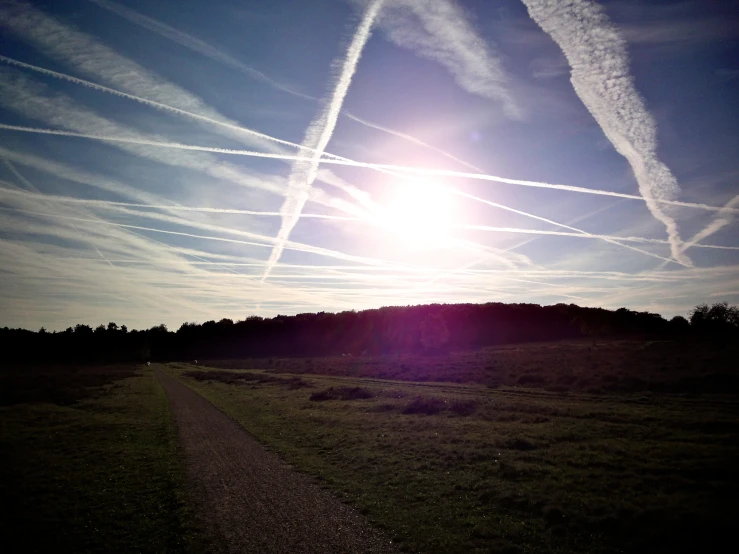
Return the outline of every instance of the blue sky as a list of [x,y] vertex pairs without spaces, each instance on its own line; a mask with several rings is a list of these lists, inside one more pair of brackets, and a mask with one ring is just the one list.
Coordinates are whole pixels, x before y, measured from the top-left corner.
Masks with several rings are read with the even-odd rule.
[[0,325],[60,329],[76,323],[116,323],[139,327],[214,319],[439,302],[502,302],[565,303],[683,314],[698,302],[739,301],[739,244],[735,217],[739,211],[739,27],[730,2],[542,0],[485,2],[465,0],[194,1],[3,1],[0,11]]

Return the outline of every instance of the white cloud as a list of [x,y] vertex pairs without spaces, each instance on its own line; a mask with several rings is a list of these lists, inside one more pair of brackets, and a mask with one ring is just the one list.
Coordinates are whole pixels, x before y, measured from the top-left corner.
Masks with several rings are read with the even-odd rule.
[[567,58],[571,68],[571,80],[576,92],[618,152],[629,161],[649,210],[666,228],[673,258],[688,266],[692,262],[684,253],[677,223],[659,201],[675,201],[680,191],[677,182],[667,166],[658,159],[657,152],[656,124],[636,89],[630,72],[625,40],[600,6],[589,0],[523,0],[532,18],[560,47]]
[[450,0],[393,0],[381,14],[378,23],[387,35],[388,39],[399,46],[412,50],[417,54],[440,63],[451,73],[457,83],[466,91],[501,103],[507,115],[515,119],[522,119],[523,112],[509,89],[509,79],[504,70],[502,62],[491,45],[482,39],[461,8]]
[[[7,0],[0,5],[0,25],[5,27],[25,41],[32,44],[48,55],[88,75],[99,79],[131,94],[232,125],[238,125],[204,103],[201,99],[178,86],[173,84],[109,48],[88,35],[60,22],[28,4],[17,0]],[[276,145],[259,137],[234,130],[222,129],[222,133],[245,144],[262,148],[268,151],[279,151]]]

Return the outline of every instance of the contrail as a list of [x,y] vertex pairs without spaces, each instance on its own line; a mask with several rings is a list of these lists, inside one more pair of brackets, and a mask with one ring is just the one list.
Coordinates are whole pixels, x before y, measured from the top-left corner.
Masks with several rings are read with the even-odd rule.
[[715,233],[724,227],[732,223],[733,218],[729,215],[735,213],[734,207],[739,205],[739,195],[736,195],[722,208],[719,211],[716,218],[707,226],[684,243],[683,250],[687,249],[694,246],[705,246],[698,244],[700,241]]
[[[48,201],[53,199],[47,195],[43,194],[38,188],[21,174],[9,160],[3,159],[4,163],[16,178],[28,188],[31,192],[18,189],[5,189],[5,192],[13,194],[19,194],[37,198],[48,204]],[[93,248],[101,258],[114,268],[115,266],[102,253],[96,244],[92,243]],[[71,226],[78,232],[80,231],[73,225]],[[82,215],[86,215],[84,211]]]
[[[99,135],[122,136],[131,139],[154,140],[168,140],[162,137],[143,135],[136,130],[106,119],[77,105],[66,97],[58,95],[51,96],[44,94],[44,89],[29,82],[27,77],[19,72],[8,79],[3,79],[6,70],[0,66],[0,103],[25,116],[46,121],[49,125],[59,125],[68,131]],[[127,152],[171,166],[193,169],[220,180],[228,181],[239,185],[262,190],[272,194],[284,195],[286,179],[250,173],[242,167],[226,163],[215,156],[189,155],[170,154],[158,149],[154,149],[133,143],[119,142],[118,147]],[[362,215],[352,203],[334,197],[320,188],[312,188],[311,193],[311,200],[356,215]],[[318,179],[324,181],[334,174],[327,169],[319,174]],[[338,177],[332,180],[332,185],[336,181],[340,181]]]
[[[223,208],[201,207],[174,205],[161,205],[90,199],[29,192],[18,190],[0,188],[0,194],[12,194],[38,198],[54,202],[80,204],[93,207],[108,208],[122,207],[176,211],[185,211],[211,213],[281,217],[287,215],[282,212],[259,211]],[[309,213],[311,214],[301,214],[301,217],[323,219],[349,221],[358,221],[362,219],[358,217],[326,215]],[[0,184],[10,184],[1,180]]]
[[[518,233],[540,235],[563,236],[581,238],[598,239],[649,244],[662,244],[669,245],[669,241],[661,239],[656,239],[641,237],[626,237],[607,235],[584,233],[530,229],[520,228],[490,226],[478,225],[463,225],[464,229],[498,232]],[[732,250],[739,250],[739,246],[706,245],[700,244],[692,245],[701,248]],[[674,260],[668,259],[667,262],[674,262]]]
[[[261,72],[199,39],[150,17],[144,15],[110,0],[89,0],[99,6],[109,10],[132,22],[179,44],[191,50],[243,72],[253,78],[264,82],[278,90],[311,101],[320,101],[315,97],[299,92],[281,83]],[[478,172],[483,171],[473,165],[417,138],[384,126],[379,125],[353,115],[345,110],[341,110],[341,114],[367,127],[381,131],[438,153],[454,161]]]
[[460,87],[470,93],[501,103],[506,114],[513,119],[523,119],[523,111],[508,89],[509,79],[504,70],[502,61],[482,38],[457,4],[448,0],[394,0],[383,13],[379,23],[390,41],[401,47],[409,49],[421,56],[439,63],[449,72]]
[[[366,168],[382,171],[387,170],[419,175],[470,179],[541,188],[644,201],[644,196],[568,185],[514,179],[477,173],[470,173],[448,170],[396,165],[359,162],[347,159],[327,158],[320,158],[317,163]],[[120,137],[115,137],[58,130],[11,125],[0,123],[0,129],[15,131],[82,138],[105,141],[129,143],[142,145],[252,157],[311,162],[314,158],[298,155],[276,154],[256,151],[228,149],[169,142],[162,142]],[[654,198],[652,202],[668,205],[692,208],[716,212],[739,213],[739,208],[727,208],[704,204]]]
[[636,177],[640,191],[651,214],[665,225],[673,258],[688,266],[692,263],[684,253],[676,221],[664,211],[661,205],[666,200],[674,200],[680,190],[676,180],[666,165],[659,160],[657,153],[656,124],[635,87],[630,73],[626,42],[602,8],[590,0],[523,0],[531,17],[561,48],[571,67],[571,81],[576,92],[617,151],[627,159]]
[[154,19],[146,16],[115,2],[107,0],[89,0],[103,8],[113,12],[136,24],[173,41],[191,50],[218,61],[244,72],[253,78],[264,82],[279,90],[295,96],[314,101],[316,98],[294,90],[271,78],[262,72],[245,64],[205,42]]
[[[39,73],[128,99],[168,112],[180,115],[251,135],[255,137],[297,149],[312,150],[308,147],[272,136],[241,126],[191,112],[98,84],[90,81],[16,60],[0,54],[0,61],[13,66],[34,71]],[[368,195],[344,182],[337,176],[328,171],[319,174],[318,179],[322,181],[340,188],[352,196],[363,201]],[[322,155],[343,160],[349,159],[322,151]],[[403,135],[408,139],[421,143],[415,138]],[[438,151],[448,157],[455,158],[448,154]],[[391,130],[386,132],[402,135]],[[436,149],[426,144],[427,148]],[[459,160],[460,163],[466,163]]]
[[315,179],[323,152],[332,136],[339,114],[363,49],[370,36],[372,26],[385,0],[373,0],[367,9],[359,26],[349,46],[347,54],[342,66],[342,70],[331,97],[325,108],[311,124],[307,130],[299,155],[304,156],[310,151],[309,161],[299,161],[294,165],[288,181],[288,188],[285,200],[280,211],[292,214],[284,218],[277,236],[277,241],[268,261],[262,279],[263,281],[267,279],[271,270],[281,257],[284,246],[299,218],[303,207],[309,198],[309,191]]
[[[692,237],[687,241],[683,243],[683,249],[684,251],[692,247],[702,247],[717,248],[714,246],[708,246],[699,244],[700,241],[715,233],[724,227],[732,223],[733,219],[732,214],[735,214],[734,207],[739,204],[739,195],[736,195],[720,209],[715,219],[708,225]],[[661,270],[667,265],[663,263],[656,269]],[[726,249],[732,249],[732,247],[722,247]]]
[[[16,208],[0,207],[0,210],[10,210],[21,213],[97,224],[159,233],[200,239],[267,248],[272,248],[272,244],[220,237],[181,232],[113,222],[97,219],[81,218],[41,212]],[[338,259],[371,265],[387,265],[385,261],[351,255],[328,249],[297,243],[294,246],[286,243],[285,248],[302,252],[312,253]]]
[[83,79],[30,64],[1,55],[0,60],[10,65],[34,71],[46,75],[108,93],[168,112],[184,116],[247,134],[269,141],[295,148],[300,148],[299,144],[276,138],[266,134],[225,121],[201,115],[166,104],[128,93]]
[[[668,262],[675,261],[641,249],[620,242],[616,239],[605,236],[596,236],[586,231],[539,216],[526,212],[512,208],[465,193],[461,191],[453,190],[455,194],[483,203],[535,219],[560,227],[568,229],[575,232],[580,236],[584,236],[590,238],[598,238],[607,242],[633,251]],[[677,264],[684,265],[682,262],[676,261]]]
[[[154,74],[131,60],[119,54],[90,36],[62,23],[26,2],[10,0],[4,0],[0,5],[0,27],[5,27],[24,41],[32,44],[48,56],[63,63],[70,64],[83,73],[97,77],[105,82],[126,90],[135,95],[141,96],[191,112],[197,112],[217,120],[234,123],[205,104],[202,99]],[[265,149],[277,151],[273,145],[255,136],[247,137],[240,135],[240,139],[252,138],[247,144]]]
[[419,139],[407,134],[376,124],[360,118],[348,112],[344,111],[342,113],[348,118],[363,125],[398,137],[412,143],[436,152],[449,159],[459,164],[469,168],[479,173],[483,173],[482,169],[455,156],[439,148],[433,146]]
[[[244,133],[293,148],[299,149],[302,145],[281,139],[241,126],[208,117],[144,98],[63,73],[54,71],[0,55],[0,61],[13,66],[34,71],[39,73],[128,99],[168,112],[180,115]],[[368,195],[362,191],[344,182],[328,170],[318,175],[319,180],[340,188],[366,205]],[[474,166],[443,151],[410,136],[363,121],[353,116],[347,116],[370,127],[380,129],[436,151],[445,156],[478,171],[482,171]],[[322,154],[326,156],[342,160],[351,160],[326,152]],[[309,151],[309,147],[301,147]]]
[[[278,139],[244,128],[188,112],[166,105],[117,91],[94,83],[27,64],[0,55],[0,60],[10,64],[34,70],[78,83],[128,98],[166,110],[185,115],[212,123],[259,136],[259,137],[288,145],[294,147],[301,147],[299,145]],[[642,200],[641,197],[633,195],[623,195],[636,199]],[[732,213],[725,207],[718,210],[726,213]],[[583,189],[582,192],[588,191],[589,192],[594,189]],[[524,184],[525,182],[519,181],[518,184]],[[515,180],[507,180],[507,182],[512,182]],[[686,205],[682,203],[676,203],[679,205]],[[466,163],[459,160],[462,163]]]

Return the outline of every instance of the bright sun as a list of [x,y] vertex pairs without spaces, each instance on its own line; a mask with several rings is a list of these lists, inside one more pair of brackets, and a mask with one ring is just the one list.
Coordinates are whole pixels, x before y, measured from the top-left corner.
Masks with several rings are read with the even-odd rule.
[[446,247],[450,242],[454,217],[454,198],[447,188],[435,182],[404,182],[397,185],[385,202],[380,214],[380,223],[393,234],[393,239],[415,249],[432,249]]

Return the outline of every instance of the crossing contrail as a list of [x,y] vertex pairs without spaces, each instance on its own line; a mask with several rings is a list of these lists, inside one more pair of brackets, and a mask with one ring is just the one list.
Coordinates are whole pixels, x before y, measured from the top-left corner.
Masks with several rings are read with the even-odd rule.
[[[539,216],[526,212],[512,208],[471,195],[460,191],[453,191],[457,194],[477,201],[483,203],[535,219],[575,232],[579,236],[583,236],[589,238],[597,238],[604,241],[621,247],[630,250],[668,262],[675,261],[670,259],[621,242],[616,238],[600,235],[595,235],[586,231]],[[681,262],[677,261],[675,262],[681,265],[686,265]]]
[[[259,242],[190,233],[120,223],[97,219],[73,217],[50,213],[14,208],[0,207],[0,210],[10,210],[31,215],[37,215],[73,221],[92,223],[102,225],[160,233],[164,234],[216,241],[266,248],[271,248],[275,239],[264,236],[265,242]],[[322,255],[327,257],[371,265],[387,265],[386,261],[347,254],[329,249],[298,243],[287,243],[284,248],[297,251]]]
[[504,70],[502,61],[491,46],[487,45],[458,4],[449,0],[394,0],[383,13],[379,23],[390,41],[423,57],[438,62],[451,74],[458,85],[469,93],[501,103],[506,114],[513,119],[523,119],[524,113],[517,100],[509,89],[509,79]]
[[288,180],[288,186],[285,200],[280,211],[288,213],[284,218],[277,236],[277,241],[266,265],[262,280],[266,280],[275,264],[279,261],[285,244],[298,221],[303,207],[309,198],[309,191],[316,177],[320,161],[333,133],[342,106],[363,49],[370,36],[373,23],[385,0],[373,0],[367,9],[358,28],[353,37],[342,65],[342,70],[336,83],[332,94],[325,107],[309,126],[298,154],[309,159],[296,161]]
[[[568,185],[516,179],[477,173],[389,164],[366,163],[343,158],[320,158],[317,163],[322,164],[339,165],[372,169],[382,171],[386,170],[418,175],[478,180],[523,186],[637,200],[644,202],[645,198],[639,195]],[[0,129],[23,132],[74,137],[105,141],[129,143],[167,148],[209,152],[241,156],[310,162],[315,160],[311,157],[296,155],[266,153],[257,151],[231,149],[145,140],[136,138],[116,137],[59,130],[10,125],[0,123]],[[739,213],[739,208],[727,208],[705,204],[662,199],[653,199],[654,203],[735,214]]]
[[657,126],[636,89],[630,72],[625,40],[602,8],[590,0],[523,0],[531,17],[561,48],[571,67],[571,82],[576,92],[616,150],[627,159],[631,166],[647,206],[653,216],[665,225],[673,258],[689,266],[692,261],[685,255],[676,221],[664,209],[665,200],[674,200],[680,190],[675,177],[657,155]]
[[[563,236],[580,238],[599,239],[608,239],[612,241],[618,241],[648,244],[660,244],[669,245],[669,241],[661,239],[656,239],[641,237],[625,237],[609,235],[560,231],[554,231],[522,228],[502,227],[478,225],[465,225],[464,229],[509,233],[516,233],[540,235]],[[739,250],[739,246],[706,245],[700,244],[693,244],[694,247],[713,249],[730,250]]]
[[[53,202],[79,204],[92,207],[107,208],[114,208],[119,207],[164,210],[169,211],[181,211],[226,214],[265,216],[273,216],[278,217],[286,215],[281,212],[260,211],[225,208],[201,207],[174,205],[163,205],[102,200],[45,194],[5,188],[0,188],[0,195],[5,194],[19,195],[38,198]],[[300,217],[309,218],[349,221],[357,221],[363,219],[358,217],[308,213]],[[10,184],[0,180],[0,184]]]
[[732,223],[733,219],[730,215],[736,213],[735,207],[739,205],[739,195],[735,196],[723,207],[719,211],[716,218],[707,226],[684,243],[683,250],[696,246],[704,246],[697,243],[715,233],[724,227]]
[[73,76],[23,62],[0,54],[0,61],[10,65],[34,71],[46,75],[101,91],[144,104],[157,109],[198,120],[257,137],[261,139],[294,148],[300,148],[299,144],[277,138],[236,124],[195,113],[166,104],[122,91]]
[[[0,25],[52,58],[72,66],[77,70],[89,76],[93,76],[111,85],[127,91],[133,95],[148,98],[154,101],[228,123],[234,123],[204,102],[201,98],[155,74],[128,58],[119,54],[93,37],[59,21],[29,3],[15,0],[4,0],[0,5]],[[272,144],[255,135],[245,136],[240,133],[235,137],[250,146],[272,151],[280,151]],[[233,133],[225,133],[232,138]]]
[[[89,0],[92,2],[144,28],[191,50],[242,72],[257,80],[265,83],[278,90],[309,101],[320,101],[316,97],[302,93],[274,79],[262,72],[246,64],[206,42],[155,19],[147,16],[111,0]],[[342,109],[342,115],[365,126],[400,138],[409,142],[438,153],[447,158],[481,173],[479,168],[443,150],[405,133],[366,120]]]

